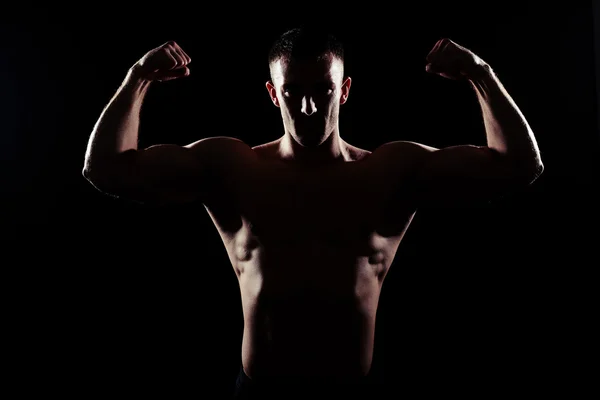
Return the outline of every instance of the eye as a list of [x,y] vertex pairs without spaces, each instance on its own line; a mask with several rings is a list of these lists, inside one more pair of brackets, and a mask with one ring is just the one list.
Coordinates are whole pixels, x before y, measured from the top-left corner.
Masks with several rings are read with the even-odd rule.
[[329,95],[333,93],[333,89],[331,86],[327,85],[321,85],[317,87],[318,93],[324,94],[325,95]]
[[284,85],[283,92],[284,96],[289,97],[294,95],[298,92],[297,87],[296,87],[293,85],[286,85],[285,87]]

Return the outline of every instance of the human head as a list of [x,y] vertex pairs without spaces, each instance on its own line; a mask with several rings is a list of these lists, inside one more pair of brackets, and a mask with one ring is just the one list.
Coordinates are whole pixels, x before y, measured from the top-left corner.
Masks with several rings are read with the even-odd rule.
[[319,28],[301,27],[284,32],[270,48],[268,60],[271,79],[266,83],[267,89],[274,104],[281,109],[281,113],[286,133],[290,134],[296,142],[306,147],[314,147],[320,145],[333,133],[338,134],[339,107],[347,101],[351,80],[344,72],[344,48],[341,42],[329,32]]

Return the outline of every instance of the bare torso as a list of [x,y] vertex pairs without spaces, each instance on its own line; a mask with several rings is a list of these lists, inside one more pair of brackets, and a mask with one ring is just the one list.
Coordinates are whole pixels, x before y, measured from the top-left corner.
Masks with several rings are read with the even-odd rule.
[[237,158],[236,164],[220,182],[213,198],[207,199],[204,203],[222,239],[239,282],[244,318],[242,349],[242,364],[247,375],[253,377],[286,375],[301,376],[362,376],[368,374],[372,364],[376,313],[381,288],[402,237],[414,214],[414,207],[398,201],[385,166],[374,152],[353,148],[348,161],[333,166],[306,169],[277,159],[271,146],[248,147]]

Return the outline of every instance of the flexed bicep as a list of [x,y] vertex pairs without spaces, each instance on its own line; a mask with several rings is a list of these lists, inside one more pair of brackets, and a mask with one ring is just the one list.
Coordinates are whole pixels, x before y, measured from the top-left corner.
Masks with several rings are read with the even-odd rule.
[[384,144],[379,152],[385,160],[387,173],[392,182],[396,182],[398,195],[413,202],[416,207],[425,205],[436,206],[455,205],[465,202],[492,199],[507,193],[515,188],[528,182],[517,174],[518,169],[503,155],[486,146],[462,145],[447,147],[441,149],[409,141],[397,141]]
[[225,172],[224,161],[234,157],[236,146],[246,145],[234,138],[221,136],[204,138],[186,146],[171,144],[158,144],[139,150],[131,150],[124,152],[104,163],[97,173],[90,171],[86,177],[100,190],[108,194],[142,203],[157,204],[182,203],[200,201],[211,195],[211,191],[214,187],[214,182],[222,177]]
[[464,202],[487,200],[491,200],[508,193],[524,183],[517,173],[518,169],[502,154],[486,146],[466,145],[460,145],[437,149],[416,144],[420,148],[415,151],[421,153],[416,157],[413,182],[416,200],[418,204],[439,205],[455,205]]

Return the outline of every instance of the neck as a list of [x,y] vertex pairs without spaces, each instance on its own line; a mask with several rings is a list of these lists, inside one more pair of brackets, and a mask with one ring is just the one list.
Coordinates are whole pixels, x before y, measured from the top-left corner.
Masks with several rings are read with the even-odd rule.
[[287,130],[284,135],[279,141],[278,149],[279,155],[282,160],[304,165],[314,165],[335,164],[337,163],[351,161],[348,144],[342,140],[339,134],[339,130],[335,129],[327,138],[323,143],[316,147],[311,148],[300,145]]

